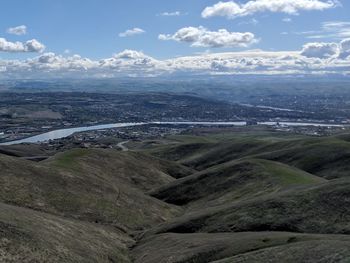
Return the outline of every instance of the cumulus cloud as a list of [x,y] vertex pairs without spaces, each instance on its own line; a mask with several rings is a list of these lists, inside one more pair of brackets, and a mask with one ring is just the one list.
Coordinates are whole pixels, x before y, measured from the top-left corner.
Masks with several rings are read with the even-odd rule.
[[199,75],[205,76],[216,75],[233,75],[246,74],[269,75],[289,75],[300,74],[304,75],[339,74],[345,74],[350,75],[350,39],[346,39],[338,43],[311,43],[304,45],[303,49],[298,51],[273,51],[253,50],[241,52],[209,53],[202,53],[197,55],[159,60],[140,51],[132,50],[125,50],[110,57],[98,61],[76,55],[64,56],[51,53],[44,53],[33,58],[22,60],[0,60],[1,77],[13,78],[62,77],[87,77],[131,77],[135,76],[146,77],[164,75],[184,75],[188,76]]
[[24,43],[20,42],[12,42],[8,41],[4,38],[0,38],[0,51],[5,52],[43,52],[45,48],[45,46],[41,43],[35,39],[29,40]]
[[243,4],[241,4],[234,1],[225,2],[221,2],[221,1],[214,5],[205,8],[202,13],[202,18],[207,18],[211,17],[218,16],[226,17],[230,19],[251,15],[255,13],[262,12],[278,12],[296,15],[301,11],[322,10],[328,9],[336,7],[341,4],[336,0],[321,1],[319,0],[253,0]]
[[127,76],[150,76],[162,74],[166,70],[163,62],[155,59],[152,57],[147,55],[140,51],[130,50],[128,49],[114,55],[113,57],[105,59],[99,61],[96,71],[99,72],[99,75],[112,76],[120,76],[118,75]]
[[27,27],[24,25],[20,25],[20,26],[8,28],[7,31],[7,33],[17,35],[25,35],[27,32]]
[[225,47],[246,47],[258,41],[255,37],[253,33],[247,32],[243,33],[237,32],[230,32],[225,29],[221,29],[217,31],[211,31],[201,26],[199,27],[189,27],[183,28],[179,30],[173,35],[167,34],[160,34],[159,37],[160,40],[174,40],[174,41],[190,43],[192,47],[210,47],[214,48]]
[[316,42],[314,43],[308,43],[304,45],[300,55],[302,55],[306,57],[321,58],[329,58],[334,56],[339,53],[339,48],[337,43],[328,43]]
[[131,50],[127,49],[113,56],[116,58],[121,59],[141,59],[147,57],[143,52],[139,51]]
[[45,48],[45,46],[41,43],[35,39],[33,39],[28,41],[24,44],[25,48],[25,52],[43,52]]
[[119,37],[128,37],[141,34],[145,33],[145,31],[143,29],[135,27],[136,28],[126,30],[125,32],[119,33]]
[[337,59],[335,58],[342,59],[347,59],[350,55],[350,38],[346,39],[345,39],[338,43],[333,42],[329,43],[320,42],[308,43],[304,45],[300,55],[302,55],[306,57],[315,58],[327,59],[328,58]]
[[24,44],[20,42],[10,42],[3,38],[0,38],[0,51],[7,52],[24,52]]
[[350,38],[348,39],[343,40],[340,42],[339,53],[339,57],[342,59],[346,59],[350,57]]
[[64,57],[60,55],[55,55],[57,54],[51,52],[49,53],[45,53],[37,57],[31,59],[27,59],[22,65],[22,67],[29,68],[33,71],[36,72],[40,71],[45,73],[50,72],[66,72],[70,73],[75,72],[83,72],[97,67],[98,63],[87,58],[83,58],[79,55],[75,55],[68,57]]

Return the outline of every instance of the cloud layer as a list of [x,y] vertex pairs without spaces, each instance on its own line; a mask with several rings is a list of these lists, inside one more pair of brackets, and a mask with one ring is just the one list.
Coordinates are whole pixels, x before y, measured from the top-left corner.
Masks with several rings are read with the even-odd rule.
[[45,48],[45,46],[41,43],[35,39],[29,40],[24,43],[20,42],[12,42],[8,41],[4,38],[0,38],[0,52],[43,52]]
[[44,53],[34,58],[23,60],[0,60],[0,76],[4,78],[27,78],[74,77],[85,78],[93,77],[97,78],[112,77],[131,77],[140,76],[145,77],[183,75],[190,76],[199,75],[203,76],[218,75],[256,74],[261,75],[288,75],[299,74],[308,75],[337,74],[350,75],[350,39],[346,39],[338,43],[307,43],[300,51],[278,52],[271,52],[256,50],[241,52],[212,53],[193,56],[175,58],[163,60],[159,60],[147,55],[140,51],[130,50],[125,50],[109,58],[98,60],[93,60],[76,55],[70,56],[64,56],[51,53]]
[[172,35],[168,34],[160,34],[159,37],[160,40],[173,40],[179,42],[185,42],[191,44],[192,47],[208,47],[212,48],[229,47],[246,47],[254,43],[258,42],[253,33],[247,32],[243,33],[237,32],[230,32],[225,29],[221,29],[217,31],[210,31],[203,27],[186,27],[179,30]]
[[8,28],[7,31],[8,34],[19,35],[25,35],[27,32],[27,27],[24,25],[20,25],[20,26]]
[[339,2],[336,0],[321,1],[319,0],[253,0],[243,4],[241,4],[234,1],[224,2],[219,2],[212,6],[207,7],[203,10],[202,15],[203,18],[207,18],[211,17],[218,16],[226,17],[230,19],[251,15],[255,13],[262,12],[278,12],[290,14],[297,14],[301,11],[322,10],[333,8],[338,6]]

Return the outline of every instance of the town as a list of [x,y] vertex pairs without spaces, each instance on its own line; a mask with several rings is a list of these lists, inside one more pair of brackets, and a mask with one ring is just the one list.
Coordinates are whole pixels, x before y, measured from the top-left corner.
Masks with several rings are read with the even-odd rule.
[[[265,106],[256,106],[231,103],[193,96],[165,93],[149,93],[145,94],[139,93],[115,94],[76,92],[27,93],[3,92],[0,98],[0,142],[12,141],[58,129],[104,124],[138,122],[146,123],[155,122],[228,122],[245,121],[249,126],[262,122],[270,121],[279,122],[304,122],[319,123],[342,124],[346,125],[348,121],[346,117],[333,118],[333,111],[328,115],[324,111],[320,114],[303,110],[288,110]],[[276,129],[292,132],[317,135],[324,135],[330,129],[323,129],[312,127],[281,127],[277,125]],[[154,131],[148,129],[147,133],[153,136]],[[100,130],[92,133],[101,134]],[[161,135],[164,131],[160,131],[157,136]]]

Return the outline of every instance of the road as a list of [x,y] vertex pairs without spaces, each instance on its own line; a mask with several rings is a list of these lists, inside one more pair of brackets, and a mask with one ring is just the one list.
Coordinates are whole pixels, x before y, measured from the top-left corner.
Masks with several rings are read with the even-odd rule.
[[123,151],[128,151],[129,149],[124,145],[130,141],[124,141],[117,144],[117,146]]

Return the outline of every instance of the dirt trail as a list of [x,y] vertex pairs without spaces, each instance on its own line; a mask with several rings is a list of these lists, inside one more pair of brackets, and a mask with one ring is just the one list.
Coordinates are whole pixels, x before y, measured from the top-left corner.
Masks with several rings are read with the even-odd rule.
[[124,141],[117,144],[117,146],[123,151],[129,151],[129,149],[124,145],[130,141]]

